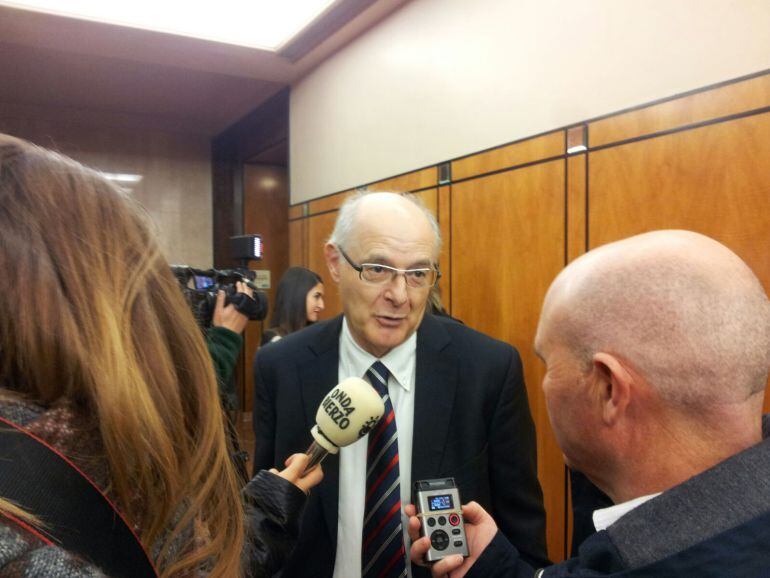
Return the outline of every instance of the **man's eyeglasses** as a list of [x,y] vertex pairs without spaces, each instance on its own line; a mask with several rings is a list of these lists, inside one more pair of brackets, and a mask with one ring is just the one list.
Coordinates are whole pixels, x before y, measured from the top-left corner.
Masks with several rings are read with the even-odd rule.
[[433,286],[440,277],[440,272],[435,268],[401,269],[396,268],[385,265],[372,263],[363,263],[359,265],[353,262],[341,247],[338,246],[339,251],[351,267],[358,272],[361,279],[372,284],[384,284],[393,281],[399,275],[403,275],[408,286],[415,288],[423,288]]

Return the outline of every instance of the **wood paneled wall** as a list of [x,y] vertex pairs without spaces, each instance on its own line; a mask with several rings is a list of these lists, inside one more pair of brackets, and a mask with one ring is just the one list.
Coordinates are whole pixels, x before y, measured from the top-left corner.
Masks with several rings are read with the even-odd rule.
[[[470,326],[515,345],[522,354],[531,408],[538,432],[539,475],[543,487],[548,518],[548,545],[551,558],[558,561],[569,555],[570,517],[565,466],[549,424],[540,387],[544,367],[534,354],[532,344],[543,297],[551,281],[566,264],[593,247],[637,233],[662,228],[687,228],[713,236],[735,250],[755,270],[770,293],[770,71],[553,131],[451,161],[451,176],[438,186],[438,167],[429,167],[365,186],[369,190],[395,190],[419,193],[438,218],[444,241],[441,256],[442,292],[447,309]],[[291,264],[306,265],[328,278],[321,248],[331,232],[338,208],[348,191],[343,192],[292,207],[289,227]],[[327,319],[341,311],[338,297],[328,282]],[[764,407],[770,411],[770,396]]]
[[286,242],[289,226],[294,225],[288,221],[288,176],[286,167],[254,164],[245,164],[243,168],[243,204],[245,209],[243,216],[243,234],[261,234],[265,254],[261,261],[249,263],[249,268],[256,270],[269,270],[271,275],[271,286],[267,291],[270,311],[264,322],[249,322],[245,331],[243,355],[244,368],[243,377],[239,382],[243,389],[239,393],[239,397],[242,401],[242,407],[251,408],[253,393],[253,373],[250,366],[261,341],[262,331],[269,326],[273,306],[275,302],[276,288],[281,277],[288,267],[289,251]]

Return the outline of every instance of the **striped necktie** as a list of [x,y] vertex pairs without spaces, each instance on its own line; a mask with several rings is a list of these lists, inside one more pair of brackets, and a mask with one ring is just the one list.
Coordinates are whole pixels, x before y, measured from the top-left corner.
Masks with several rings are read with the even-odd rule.
[[368,437],[366,489],[362,543],[362,578],[394,578],[407,576],[401,516],[401,502],[397,432],[394,410],[388,393],[387,384],[389,373],[387,369],[381,362],[377,360],[367,372],[366,377],[381,396],[385,407],[384,416]]

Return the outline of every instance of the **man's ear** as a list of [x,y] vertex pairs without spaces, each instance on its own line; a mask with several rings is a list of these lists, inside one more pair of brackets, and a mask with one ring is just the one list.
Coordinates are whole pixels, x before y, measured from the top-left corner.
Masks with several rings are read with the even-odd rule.
[[327,242],[324,247],[325,260],[331,276],[335,283],[339,283],[340,277],[339,269],[340,265],[340,254],[335,244]]
[[630,403],[634,385],[634,378],[620,359],[609,353],[599,352],[594,355],[592,361],[595,371],[600,382],[600,401],[602,405],[602,418],[606,425],[615,425],[624,415]]

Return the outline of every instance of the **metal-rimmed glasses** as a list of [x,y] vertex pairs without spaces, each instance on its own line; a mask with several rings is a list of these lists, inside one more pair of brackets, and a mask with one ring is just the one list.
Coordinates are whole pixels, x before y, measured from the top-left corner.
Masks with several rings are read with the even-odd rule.
[[373,263],[369,263],[355,264],[340,246],[336,246],[344,258],[352,268],[358,272],[361,279],[372,284],[376,284],[380,285],[393,281],[399,275],[403,275],[408,286],[414,288],[424,288],[433,286],[440,277],[440,271],[436,268],[400,269],[381,264]]

